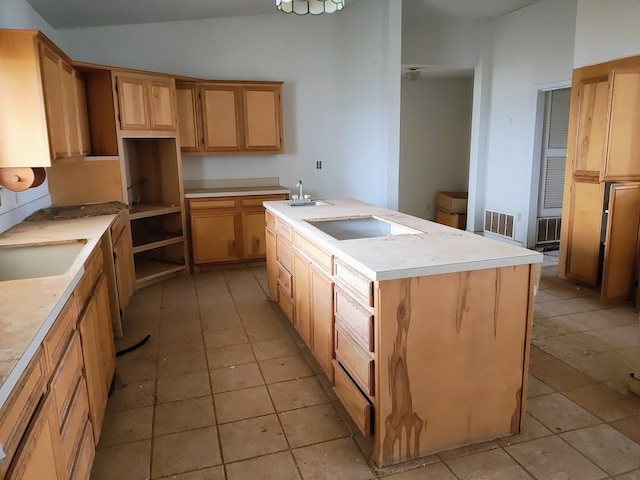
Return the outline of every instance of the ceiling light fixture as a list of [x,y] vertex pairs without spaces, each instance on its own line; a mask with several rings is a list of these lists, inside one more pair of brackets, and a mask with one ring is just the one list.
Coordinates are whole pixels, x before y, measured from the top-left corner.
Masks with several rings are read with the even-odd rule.
[[278,10],[288,14],[293,13],[300,15],[310,14],[315,15],[326,13],[333,13],[341,10],[344,8],[345,0],[275,0],[276,7]]

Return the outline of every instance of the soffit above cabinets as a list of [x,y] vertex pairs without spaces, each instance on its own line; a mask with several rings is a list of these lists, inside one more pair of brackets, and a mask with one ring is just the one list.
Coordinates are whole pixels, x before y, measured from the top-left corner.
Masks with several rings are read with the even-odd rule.
[[422,3],[426,6],[442,14],[450,16],[474,19],[491,18],[501,16],[527,6],[538,2],[540,0],[404,0],[407,1],[417,1]]

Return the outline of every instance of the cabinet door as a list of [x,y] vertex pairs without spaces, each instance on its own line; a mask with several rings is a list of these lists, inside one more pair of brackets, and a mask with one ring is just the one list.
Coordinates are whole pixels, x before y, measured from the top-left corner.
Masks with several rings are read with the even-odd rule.
[[199,130],[198,126],[197,89],[194,85],[176,85],[176,97],[178,116],[178,122],[180,138],[180,146],[182,152],[198,152],[201,147]]
[[65,478],[64,471],[57,463],[59,456],[59,440],[54,413],[53,404],[50,396],[46,396],[38,411],[34,415],[29,428],[24,437],[19,451],[16,456],[8,474],[7,478],[13,480],[56,480]]
[[577,102],[577,127],[576,140],[573,145],[568,145],[569,157],[573,148],[575,152],[574,174],[585,176],[599,176],[603,167],[608,95],[609,80],[605,77],[586,81],[580,85],[579,91],[572,95],[572,102]]
[[601,299],[603,303],[607,303],[630,298],[633,292],[636,269],[636,264],[633,260],[637,255],[638,229],[640,221],[640,184],[634,183],[632,184],[613,184],[610,189],[607,228],[605,244],[603,274],[601,293]]
[[148,82],[150,115],[150,126],[151,130],[168,130],[172,131],[176,129],[176,114],[174,104],[175,91],[172,79],[153,79]]
[[281,101],[280,86],[242,86],[243,106],[243,126],[244,150],[260,152],[282,152],[282,138]]
[[83,156],[89,154],[91,150],[89,129],[89,125],[87,105],[85,83],[81,74],[77,71],[75,71],[74,80],[75,78],[75,107],[76,109],[75,116],[79,132],[80,144],[80,152]]
[[276,303],[278,299],[277,287],[278,289],[277,277],[278,271],[276,245],[276,233],[271,228],[267,227],[265,231],[267,279],[269,298]]
[[222,261],[235,260],[240,259],[238,244],[236,240],[236,232],[237,212],[218,211],[212,210],[192,211],[190,217],[192,239],[193,264],[199,264]]
[[640,180],[640,120],[640,68],[635,69],[613,70],[610,83],[608,127],[604,180]]
[[75,72],[72,66],[62,61],[61,66],[61,75],[63,87],[64,103],[64,109],[66,113],[67,132],[68,140],[68,154],[71,156],[78,156],[83,154],[82,138],[80,131],[80,123],[78,103],[78,99],[76,93],[76,79]]
[[62,60],[55,52],[45,45],[41,43],[40,48],[40,58],[45,105],[47,124],[51,154],[53,159],[68,156],[68,152],[67,135],[65,127],[65,100],[63,90],[62,71]]
[[309,347],[311,344],[311,309],[310,305],[311,293],[311,281],[310,272],[311,266],[309,260],[302,256],[296,252],[293,256],[293,269],[294,295],[295,320],[294,325],[299,334]]
[[571,188],[571,210],[569,214],[569,230],[567,250],[567,276],[591,285],[596,285],[598,281],[603,205],[603,185],[595,181],[574,181]]
[[311,275],[312,331],[312,351],[316,359],[328,377],[333,379],[334,333],[334,314],[333,291],[334,283],[329,277],[314,266],[311,266]]
[[115,274],[116,278],[118,297],[121,311],[124,312],[135,289],[135,274],[132,249],[130,230],[130,225],[127,223],[118,239],[116,241],[113,246]]
[[115,350],[109,295],[107,281],[105,275],[101,275],[98,281],[93,294],[96,303],[98,315],[98,338],[100,349],[102,370],[101,375],[104,386],[107,393],[109,392],[115,369]]
[[201,100],[204,142],[203,150],[207,152],[239,152],[242,148],[239,90],[236,86],[202,86],[201,91]]
[[117,87],[119,107],[120,127],[124,130],[148,130],[150,127],[150,120],[147,112],[146,85],[146,80],[142,78],[117,76]]
[[243,257],[246,259],[259,258],[264,258],[266,254],[265,229],[266,225],[265,219],[264,208],[259,208],[254,211],[242,211]]

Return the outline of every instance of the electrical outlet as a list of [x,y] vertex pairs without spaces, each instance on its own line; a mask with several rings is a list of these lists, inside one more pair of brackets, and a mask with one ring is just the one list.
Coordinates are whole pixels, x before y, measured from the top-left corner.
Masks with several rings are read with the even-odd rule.
[[425,207],[426,211],[429,212],[431,211],[431,204],[427,203]]
[[322,169],[322,163],[321,161],[317,161],[316,164],[316,169]]

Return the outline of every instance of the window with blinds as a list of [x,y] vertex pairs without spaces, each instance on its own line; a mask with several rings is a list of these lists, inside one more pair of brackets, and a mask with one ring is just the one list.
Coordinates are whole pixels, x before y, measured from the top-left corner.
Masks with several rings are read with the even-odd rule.
[[561,216],[563,195],[568,133],[570,98],[570,87],[546,92],[545,117],[543,140],[541,172],[541,185],[538,218]]

